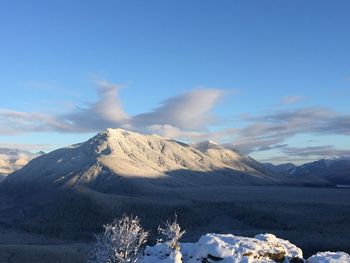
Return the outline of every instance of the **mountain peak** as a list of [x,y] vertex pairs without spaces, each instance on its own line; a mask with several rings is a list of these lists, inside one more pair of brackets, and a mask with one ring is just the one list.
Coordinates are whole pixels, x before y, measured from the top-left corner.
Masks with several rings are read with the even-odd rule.
[[163,137],[153,134],[145,134],[124,129],[120,128],[107,128],[107,129],[99,133],[94,137],[98,138],[102,140],[108,140],[113,141],[124,140],[134,138],[139,138],[137,139],[145,138],[149,138],[156,137],[163,138]]
[[116,151],[120,148],[129,149],[125,151],[130,151],[134,147],[142,147],[143,144],[149,145],[157,138],[166,139],[156,135],[143,134],[131,131],[126,130],[121,128],[109,128],[99,133],[87,142],[89,145],[93,146],[96,152],[99,153],[108,149],[110,153],[111,152]]
[[111,135],[118,135],[116,134],[129,135],[130,133],[134,133],[133,132],[120,128],[107,128],[104,132]]
[[102,139],[108,139],[113,138],[115,139],[122,138],[131,134],[133,134],[133,132],[124,129],[118,128],[107,128],[107,129],[97,134],[95,137],[98,137]]

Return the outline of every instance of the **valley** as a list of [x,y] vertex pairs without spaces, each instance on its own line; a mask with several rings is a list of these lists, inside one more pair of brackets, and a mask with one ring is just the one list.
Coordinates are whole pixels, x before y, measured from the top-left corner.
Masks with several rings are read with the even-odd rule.
[[[179,216],[179,223],[187,231],[182,240],[186,242],[192,242],[196,240],[204,233],[231,233],[236,235],[251,236],[261,233],[272,233],[278,236],[289,240],[303,249],[305,255],[310,256],[318,251],[350,251],[350,189],[266,186],[244,186],[232,187],[205,187],[201,189],[185,188],[179,188],[168,194],[154,194],[137,197],[111,194],[101,194],[94,192],[77,193],[81,202],[86,204],[77,209],[78,202],[76,198],[67,199],[63,204],[61,198],[58,202],[53,202],[50,210],[44,209],[39,206],[34,210],[28,209],[24,218],[17,218],[18,226],[14,228],[6,228],[9,233],[14,229],[26,236],[12,240],[10,244],[3,245],[9,234],[1,234],[2,249],[7,250],[8,246],[19,249],[29,258],[31,252],[23,248],[29,243],[40,253],[57,256],[59,251],[65,247],[71,249],[71,244],[81,243],[72,253],[64,253],[64,257],[79,258],[83,263],[86,257],[85,251],[89,250],[90,243],[93,239],[93,233],[98,233],[101,229],[102,224],[109,222],[115,217],[119,217],[124,213],[129,213],[140,216],[144,227],[151,232],[151,243],[157,239],[157,226],[176,212]],[[45,218],[38,217],[39,210]],[[1,216],[2,220],[4,215],[2,210]],[[51,212],[48,218],[47,211]],[[8,261],[12,263],[21,261]],[[37,222],[41,222],[39,228]],[[57,212],[52,214],[53,209]]]

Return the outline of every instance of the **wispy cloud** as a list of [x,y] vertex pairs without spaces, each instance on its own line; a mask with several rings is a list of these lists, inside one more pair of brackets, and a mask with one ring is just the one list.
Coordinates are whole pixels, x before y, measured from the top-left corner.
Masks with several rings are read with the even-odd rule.
[[303,96],[286,96],[288,97],[284,97],[281,102],[281,103],[285,105],[298,103],[299,102],[305,99]]
[[260,159],[260,161],[264,162],[285,163],[290,162],[299,163],[303,163],[319,159],[338,158],[336,157],[350,156],[350,150],[342,149],[337,148],[332,145],[311,146],[307,147],[290,147],[287,145],[281,148],[282,155],[276,156],[271,156],[265,159]]
[[217,105],[219,100],[223,94],[222,90],[201,88],[202,89],[196,89],[181,95],[169,99],[165,101],[157,108],[150,112],[137,115],[133,117],[131,123],[137,127],[146,127],[150,125],[171,125],[171,126],[186,130],[201,130],[205,129],[207,125],[213,123],[216,119],[211,112],[213,108]]
[[97,83],[98,99],[95,103],[90,103],[84,107],[76,107],[73,111],[66,114],[54,117],[61,123],[70,127],[66,132],[86,132],[103,130],[108,127],[119,127],[125,125],[128,120],[130,119],[128,115],[124,110],[121,102],[119,98],[119,93],[121,86],[104,81],[100,81]]
[[302,157],[309,157],[324,158],[335,157],[346,156],[350,155],[350,150],[339,149],[335,147],[332,145],[325,145],[321,146],[299,147],[285,147],[282,151],[289,156],[293,156],[293,157],[297,156]]
[[55,131],[62,132],[73,131],[72,127],[67,123],[65,123],[58,119],[57,117],[48,115],[43,113],[32,113],[22,112],[4,109],[0,109],[0,134],[7,135],[13,135],[30,132]]
[[215,123],[217,119],[211,111],[218,103],[223,94],[223,90],[215,89],[199,88],[175,97],[170,98],[161,103],[161,105],[152,111],[131,116],[124,111],[123,106],[119,98],[119,93],[121,86],[110,83],[106,81],[98,81],[98,101],[86,104],[84,107],[77,107],[68,113],[59,115],[52,115],[41,113],[32,113],[22,112],[4,109],[0,109],[0,134],[15,134],[29,132],[54,131],[72,133],[95,132],[110,127],[120,127],[147,132],[158,132],[173,137],[184,136],[188,137],[199,136],[201,131],[205,130],[208,125]]
[[257,151],[266,151],[274,149],[282,149],[288,146],[288,144],[277,144],[273,145],[269,145],[263,146],[257,149]]
[[281,144],[287,139],[299,134],[306,134],[325,135],[329,134],[338,135],[350,135],[350,114],[344,114],[336,112],[328,108],[320,107],[313,107],[287,111],[281,111],[270,114],[252,117],[253,116],[245,116],[244,120],[248,122],[248,125],[240,130],[238,137],[232,144],[247,153],[259,150],[263,147],[270,147],[276,144]]
[[48,144],[31,144],[13,143],[0,143],[0,148],[13,149],[17,149],[29,151],[37,151],[46,150],[50,150],[52,149],[54,145]]

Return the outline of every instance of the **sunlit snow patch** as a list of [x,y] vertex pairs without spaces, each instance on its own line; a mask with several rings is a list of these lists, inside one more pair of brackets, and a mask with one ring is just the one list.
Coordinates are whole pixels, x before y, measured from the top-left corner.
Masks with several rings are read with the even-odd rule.
[[350,255],[344,252],[319,252],[315,255],[314,255],[307,260],[308,263],[350,263]]
[[140,263],[179,263],[218,262],[222,263],[255,262],[267,263],[271,262],[288,262],[291,260],[302,262],[303,255],[302,250],[286,240],[281,239],[271,234],[261,234],[251,238],[236,236],[228,234],[206,234],[200,238],[197,243],[180,243],[180,251],[169,251],[166,245],[161,243],[154,246],[146,248],[144,257]]

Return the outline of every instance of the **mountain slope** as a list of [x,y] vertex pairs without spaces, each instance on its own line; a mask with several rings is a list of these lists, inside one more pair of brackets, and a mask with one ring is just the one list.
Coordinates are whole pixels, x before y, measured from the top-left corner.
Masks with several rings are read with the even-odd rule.
[[130,190],[143,191],[152,188],[152,185],[165,186],[228,185],[265,185],[288,184],[292,183],[282,177],[270,172],[262,165],[249,157],[228,149],[212,145],[202,148],[197,145],[193,146],[156,135],[144,135],[119,129],[107,129],[86,142],[57,150],[37,158],[30,162],[20,170],[12,174],[3,182],[9,185],[24,185],[35,184],[73,187],[82,185],[103,192],[117,192]]
[[305,176],[309,175],[318,177],[326,180],[335,184],[344,185],[350,185],[350,158],[338,158],[336,159],[324,159],[302,165],[296,168],[292,173],[292,175],[299,176]]
[[265,166],[272,171],[283,174],[292,174],[293,172],[297,167],[298,166],[292,163],[287,163],[283,164],[275,165],[271,163],[264,163]]
[[229,149],[215,143],[211,141],[206,141],[192,144],[193,147],[215,160],[219,161],[227,165],[236,170],[247,173],[252,174],[260,174],[271,175],[271,171],[270,171],[263,165],[247,155],[245,155],[236,150]]
[[298,179],[307,178],[316,178],[316,180],[320,179],[328,182],[334,185],[350,185],[350,157],[340,157],[342,158],[328,159],[323,159],[298,166],[290,163],[275,165],[268,163],[263,163],[269,170],[277,172],[286,175],[294,177]]

